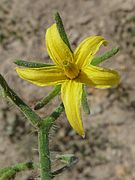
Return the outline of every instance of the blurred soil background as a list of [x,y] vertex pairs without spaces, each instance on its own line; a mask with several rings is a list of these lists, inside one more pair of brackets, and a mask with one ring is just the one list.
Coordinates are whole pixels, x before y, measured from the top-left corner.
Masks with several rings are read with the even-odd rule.
[[[0,0],[0,71],[10,85],[30,106],[34,107],[35,103],[47,94],[53,87],[37,87],[22,80],[16,75],[14,63],[15,59],[20,59],[43,62],[47,63],[51,61],[48,56],[44,43],[44,35],[47,28],[54,23],[53,15],[56,10],[60,12],[62,18],[68,35],[73,48],[82,40],[87,36],[96,34],[104,36],[110,43],[106,48],[102,47],[100,53],[110,49],[112,47],[120,47],[120,52],[115,56],[101,65],[103,66],[118,70],[121,75],[121,83],[117,88],[104,90],[95,89],[87,87],[88,99],[91,109],[91,115],[89,116],[83,113],[83,119],[87,137],[83,139],[72,130],[68,122],[64,113],[60,117],[50,135],[51,139],[50,147],[54,164],[52,169],[56,169],[59,165],[55,158],[55,154],[68,153],[73,153],[79,158],[79,162],[75,166],[56,178],[56,180],[131,180],[135,180],[135,0],[67,0],[12,0]],[[15,106],[8,102],[5,98],[1,98],[0,105],[0,166],[3,167],[17,163],[32,160],[38,162],[37,139],[37,133],[26,120],[24,116],[19,112]],[[60,102],[60,96],[51,101],[45,108],[37,112],[42,116],[49,114]],[[31,180],[38,177],[38,171],[21,172],[16,176],[16,180]]]

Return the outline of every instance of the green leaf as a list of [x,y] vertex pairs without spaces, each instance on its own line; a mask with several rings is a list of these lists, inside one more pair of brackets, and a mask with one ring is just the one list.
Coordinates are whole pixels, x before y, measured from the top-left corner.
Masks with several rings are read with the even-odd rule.
[[57,28],[62,39],[69,48],[71,51],[72,53],[71,45],[70,44],[66,33],[64,27],[62,20],[58,12],[57,11],[55,15],[55,19],[57,27]]
[[44,67],[55,66],[51,64],[46,64],[34,62],[32,62],[21,60],[16,60],[14,63],[20,66],[31,68],[37,68]]
[[82,99],[82,103],[81,101],[83,109],[85,113],[90,114],[90,110],[89,105],[87,99],[87,94],[84,88],[84,86],[83,86]]
[[55,157],[61,161],[66,164],[71,165],[77,162],[78,160],[78,159],[75,155],[71,154],[66,154],[62,155],[57,155],[57,157]]
[[94,58],[91,63],[91,64],[95,66],[101,63],[114,55],[119,51],[119,48],[112,48],[112,49],[99,56]]
[[59,169],[58,169],[53,172],[52,171],[52,176],[55,177],[57,175],[59,175],[63,173],[64,171],[69,169],[70,170],[72,166],[76,164],[78,162],[78,158],[72,154],[66,154],[62,155],[57,155],[56,158],[62,162],[66,164],[67,165],[65,165]]

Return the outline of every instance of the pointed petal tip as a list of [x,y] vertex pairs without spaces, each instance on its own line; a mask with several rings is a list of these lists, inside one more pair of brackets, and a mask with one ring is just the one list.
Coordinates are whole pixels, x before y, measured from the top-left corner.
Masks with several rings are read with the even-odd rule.
[[20,74],[20,69],[22,69],[17,67],[15,69],[18,75],[20,75],[19,72]]
[[109,42],[105,40],[104,39],[103,45],[106,46],[110,43]]
[[62,60],[66,58],[67,59],[73,60],[73,54],[69,48],[65,43],[61,37],[57,28],[57,26],[55,22],[52,26],[47,29],[46,34],[46,47],[49,55],[53,62],[57,65],[61,67],[62,65]]
[[84,139],[86,136],[84,129],[84,128],[78,131],[75,132],[79,132],[77,133]]
[[16,72],[18,69],[18,67],[15,67]]
[[83,139],[85,138],[85,134],[84,134],[82,135],[81,135]]
[[96,54],[100,47],[102,45],[106,46],[108,44],[108,40],[107,42],[104,37],[95,35],[93,36],[91,36],[83,40],[76,49],[74,55],[75,53],[75,57],[76,63],[80,68],[83,67],[87,66],[92,60],[94,55]]
[[26,68],[23,68],[15,67],[15,69],[17,73],[18,74]]

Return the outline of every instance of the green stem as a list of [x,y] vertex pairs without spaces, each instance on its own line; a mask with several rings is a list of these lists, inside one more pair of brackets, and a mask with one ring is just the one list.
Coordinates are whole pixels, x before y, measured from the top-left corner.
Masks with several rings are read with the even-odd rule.
[[50,180],[52,179],[51,168],[50,152],[49,151],[49,133],[46,128],[47,127],[40,127],[38,133],[39,152],[40,166],[41,174],[40,172],[41,176],[41,180]]
[[[41,180],[48,180],[52,179],[51,166],[50,154],[49,149],[49,131],[54,122],[60,115],[63,112],[64,108],[63,104],[62,103],[55,109],[51,115],[43,119],[40,118],[28,105],[24,103],[8,85],[4,78],[0,74],[0,84],[2,87],[6,96],[12,100],[19,108],[24,114],[29,120],[30,118],[31,123],[37,127],[38,127],[38,134],[39,152],[40,160],[41,176]],[[3,179],[9,175],[10,174],[14,174],[17,172],[13,169],[11,171],[11,169],[1,176],[3,176]]]
[[51,92],[40,101],[35,105],[34,109],[36,110],[40,109],[46,105],[46,104],[50,102],[50,100],[51,100],[57,95],[58,95],[61,89],[61,85],[56,85],[58,86],[55,86]]
[[63,112],[64,108],[63,104],[61,103],[53,112],[50,116],[46,117],[42,122],[41,126],[39,127],[38,134],[39,152],[40,162],[41,176],[41,180],[48,180],[52,179],[53,175],[52,177],[51,168],[51,164],[49,148],[49,131],[53,124],[55,120],[59,117],[62,112]]
[[48,132],[50,128],[51,128],[55,121],[60,115],[64,110],[64,106],[62,102],[52,113],[52,114],[47,117],[43,119],[43,126],[47,127]]

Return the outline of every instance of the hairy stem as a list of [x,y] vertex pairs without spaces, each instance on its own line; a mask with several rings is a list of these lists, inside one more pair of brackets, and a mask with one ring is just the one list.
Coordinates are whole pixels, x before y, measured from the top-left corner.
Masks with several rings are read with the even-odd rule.
[[20,163],[13,166],[0,169],[0,180],[9,180],[14,176],[15,176],[17,172],[19,172],[30,169],[33,169],[37,167],[37,165],[36,165],[32,162],[27,162],[23,163]]
[[60,115],[64,110],[64,106],[62,102],[52,113],[53,114],[51,114],[47,117],[43,119],[43,126],[47,127],[48,132],[50,128],[51,128],[55,121]]
[[50,152],[49,151],[49,138],[48,136],[49,134],[46,128],[47,127],[40,127],[38,132],[38,136],[39,152],[40,166],[41,174],[40,172],[41,176],[41,180],[50,180],[52,179],[51,168]]
[[58,95],[61,89],[61,85],[56,85],[51,92],[40,101],[35,105],[34,109],[36,110],[40,109],[46,105],[48,103],[57,95]]
[[49,131],[53,124],[55,120],[59,117],[62,112],[63,112],[64,108],[63,104],[61,103],[53,112],[50,116],[46,117],[42,122],[41,126],[39,127],[38,134],[39,152],[40,162],[41,176],[41,180],[48,180],[52,179],[53,175],[52,177],[51,168],[51,164],[49,148]]
[[25,102],[10,88],[5,80],[1,74],[0,75],[0,84],[2,87],[6,96],[12,101],[13,101],[16,106],[17,104],[17,106],[23,113],[27,118],[28,119],[29,119],[32,124],[33,125],[37,127],[38,125],[39,123],[40,125],[41,119],[26,103],[25,105]]

